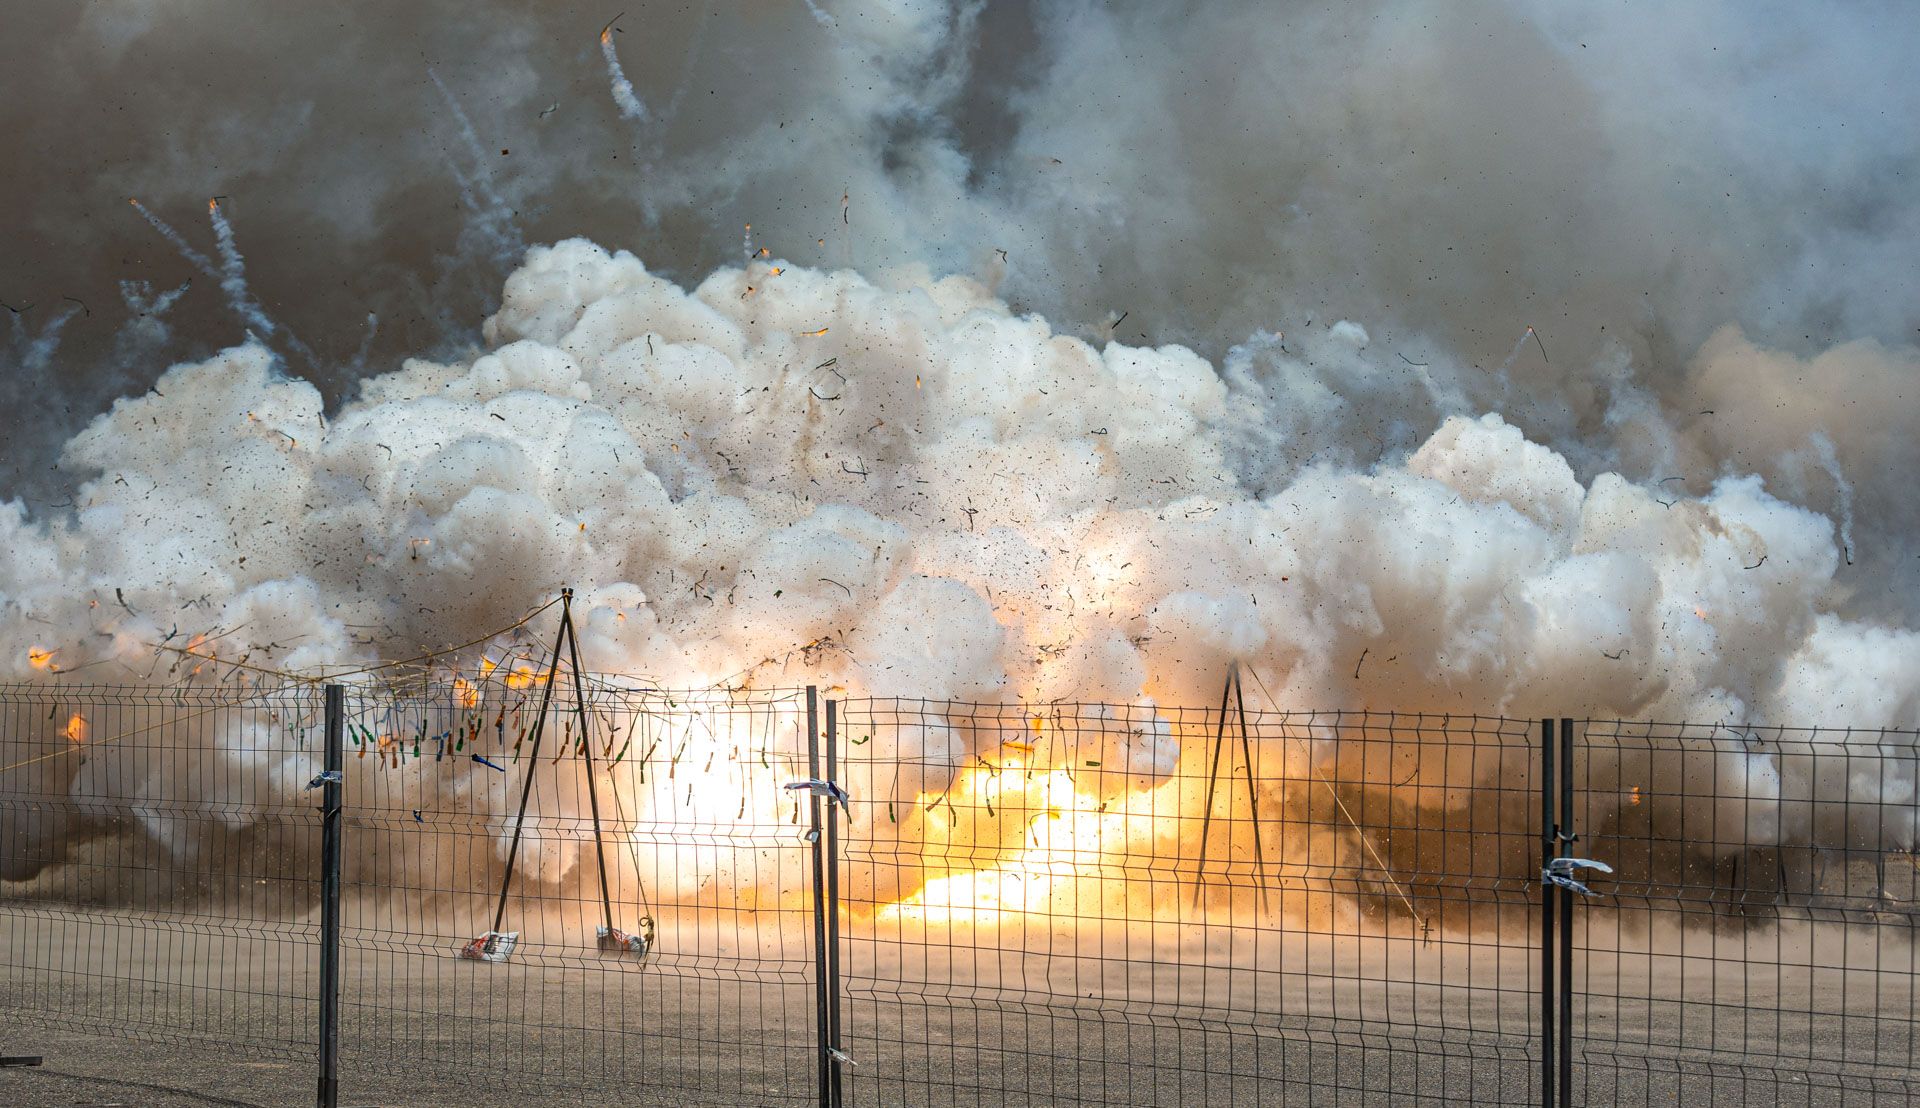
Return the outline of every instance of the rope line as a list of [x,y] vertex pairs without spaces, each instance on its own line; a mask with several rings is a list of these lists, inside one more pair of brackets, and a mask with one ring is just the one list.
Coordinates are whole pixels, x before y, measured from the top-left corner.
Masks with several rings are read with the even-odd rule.
[[[400,661],[384,662],[339,673],[316,677],[227,659],[161,643],[144,643],[152,648],[282,679],[296,684],[319,685],[345,678],[404,666],[467,649],[524,626],[559,602],[558,597],[532,610],[513,623],[462,644],[433,651]],[[114,743],[162,728],[182,723],[279,693],[278,689],[264,689],[232,701],[109,736],[88,739],[85,743],[73,743],[51,752],[0,766],[0,774]]]

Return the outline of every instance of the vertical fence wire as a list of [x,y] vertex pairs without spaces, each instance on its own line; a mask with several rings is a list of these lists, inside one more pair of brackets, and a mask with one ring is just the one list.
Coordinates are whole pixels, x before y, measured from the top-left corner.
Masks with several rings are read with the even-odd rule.
[[319,827],[318,794],[303,787],[322,767],[322,710],[317,690],[228,683],[189,688],[145,689],[50,682],[0,687],[0,905],[0,1035],[17,1042],[57,1034],[63,1044],[135,1039],[168,1044],[189,1057],[215,1045],[222,1059],[276,1062],[307,1098],[315,1052]]
[[[1014,705],[892,699],[834,701],[824,735],[800,690],[679,694],[607,680],[556,682],[540,758],[531,757],[538,676],[508,666],[484,682],[438,676],[345,690],[339,1078],[350,1101],[405,1087],[416,1102],[459,1104],[471,1083],[602,1103],[1139,1104],[1539,1102],[1548,1011],[1576,1103],[1901,1104],[1916,1098],[1915,732],[1715,726],[1564,720],[1551,784],[1529,721],[1383,712],[1297,712],[1111,704]],[[0,691],[0,1035],[158,1043],[212,1067],[273,1058],[312,1095],[320,983],[323,706],[318,689],[230,682],[152,690],[48,683]],[[1550,788],[1582,855],[1613,864],[1584,897],[1542,898],[1542,843],[1561,849],[1540,799]],[[516,938],[499,962],[459,957],[492,926],[515,825],[523,843],[499,927]],[[815,793],[783,786],[823,775],[852,793],[809,842]],[[1551,952],[1560,999],[1543,1007],[1541,957]]]
[[1582,903],[1579,942],[1587,979],[1577,998],[1578,1098],[1584,1103],[1897,1104],[1920,1097],[1914,1062],[1919,1045],[1915,825],[1916,733],[1876,729],[1755,727],[1585,720],[1577,757],[1582,788],[1575,800],[1589,855],[1611,862],[1616,875],[1593,884],[1598,896]]
[[[353,704],[361,749],[349,755],[350,817],[365,848],[348,907],[348,1067],[363,1072],[401,1070],[425,1063],[468,1074],[507,1076],[535,1090],[589,1090],[609,1103],[809,1102],[814,1060],[812,910],[804,894],[810,858],[798,797],[782,785],[805,776],[806,707],[796,692],[744,695],[666,693],[599,682],[588,685],[585,737],[571,684],[555,681],[544,749],[534,758],[531,738],[539,702],[531,687],[400,697],[369,691]],[[521,840],[511,883],[504,862],[517,827]],[[473,949],[473,958],[458,953],[496,930],[509,937]],[[532,785],[523,819],[517,802]]]
[[861,1063],[847,1074],[857,1103],[1258,1103],[1273,1095],[1526,1102],[1536,1024],[1527,864],[1534,862],[1529,726],[1518,721],[1376,713],[1245,713],[1246,742],[1214,711],[1068,703],[1034,707],[898,700],[853,700],[844,705],[845,777],[855,797],[848,832],[844,1041]]

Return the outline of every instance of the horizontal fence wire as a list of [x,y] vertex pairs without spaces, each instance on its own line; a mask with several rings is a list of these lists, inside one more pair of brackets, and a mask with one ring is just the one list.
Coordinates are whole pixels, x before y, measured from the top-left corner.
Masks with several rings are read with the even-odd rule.
[[[1531,1103],[1539,1099],[1539,723],[1493,717],[1076,704],[1030,705],[858,698],[838,704],[839,888],[836,980],[848,1104]],[[614,679],[585,680],[586,741],[570,674],[554,682],[537,760],[530,745],[544,683],[530,664],[350,685],[347,703],[342,1081],[347,1095],[406,1075],[419,1102],[460,1104],[474,1085],[607,1103],[789,1103],[815,1100],[819,1068],[807,796],[786,786],[809,776],[804,691],[671,693]],[[1915,733],[1583,722],[1574,749],[1576,853],[1612,864],[1575,908],[1575,1103],[1904,1104],[1915,1098]],[[15,1041],[36,1027],[202,1048],[207,1067],[255,1055],[304,1065],[316,1052],[321,690],[249,678],[147,689],[48,683],[0,687],[0,1030]],[[515,943],[499,962],[460,957],[498,914]],[[608,922],[646,947],[601,941]]]
[[1920,992],[1917,985],[1916,775],[1920,768],[1920,732],[1880,729],[1743,727],[1590,720],[1583,723],[1575,761],[1577,853],[1610,862],[1616,874],[1598,878],[1576,917],[1575,1089],[1581,1103],[1906,1104],[1920,1100]]
[[[348,697],[346,811],[349,852],[344,938],[343,1065],[348,1070],[443,1065],[462,1072],[531,1076],[550,1086],[644,1089],[661,1103],[758,1103],[809,1100],[813,1065],[811,908],[800,896],[810,874],[800,801],[781,786],[804,773],[805,702],[800,694],[668,694],[599,682],[587,690],[588,731],[583,744],[572,687],[557,682],[537,757],[533,747],[539,688],[356,691]],[[493,929],[495,914],[514,945],[498,963],[455,956]],[[521,836],[504,907],[498,897],[517,822]],[[645,952],[601,940],[609,926],[642,939]],[[528,774],[533,783],[523,821],[515,815]]]
[[318,815],[303,798],[302,784],[320,769],[323,738],[319,689],[230,687],[143,689],[45,683],[0,690],[0,916],[0,1013],[11,1022],[107,1037],[133,1037],[270,1058],[310,1058],[317,1012]]
[[863,1103],[1254,1104],[1315,1091],[1340,1099],[1525,1103],[1532,1094],[1537,973],[1529,865],[1537,872],[1538,809],[1530,724],[1509,719],[1345,712],[1222,712],[1095,704],[989,705],[892,699],[850,701],[844,709],[845,782],[854,796],[847,840],[843,968],[853,1089]]

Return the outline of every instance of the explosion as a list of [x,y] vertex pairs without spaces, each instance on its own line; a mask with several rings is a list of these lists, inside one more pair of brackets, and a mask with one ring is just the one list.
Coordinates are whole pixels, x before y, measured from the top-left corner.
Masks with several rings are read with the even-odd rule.
[[[893,6],[880,19],[842,20],[810,2],[763,37],[797,60],[734,81],[750,33],[725,50],[726,81],[695,45],[678,75],[622,68],[616,15],[597,34],[619,145],[591,153],[645,166],[641,256],[575,236],[525,251],[519,219],[535,186],[506,183],[453,83],[430,74],[458,140],[444,206],[464,210],[459,275],[510,269],[498,299],[331,407],[301,373],[324,364],[249,286],[226,195],[205,200],[214,245],[204,252],[138,199],[127,203],[217,290],[248,341],[176,364],[147,391],[121,398],[63,446],[58,469],[77,480],[69,510],[0,504],[0,658],[36,682],[88,666],[103,679],[155,685],[371,671],[381,658],[469,643],[421,667],[452,715],[360,725],[354,763],[403,796],[470,789],[490,814],[473,832],[505,847],[505,760],[548,671],[514,619],[575,584],[584,657],[642,688],[748,698],[812,683],[850,698],[916,697],[926,718],[876,732],[851,767],[908,766],[908,780],[860,781],[897,835],[982,864],[895,890],[900,915],[1157,910],[1096,904],[1123,844],[1164,843],[1230,808],[1242,813],[1215,848],[1297,865],[1260,831],[1261,812],[1319,794],[1320,738],[1263,735],[1241,759],[1249,781],[1286,780],[1285,795],[1207,794],[1206,727],[1180,717],[1236,666],[1261,690],[1260,711],[1318,708],[1920,727],[1920,634],[1856,591],[1854,503],[1902,504],[1914,352],[1867,339],[1805,354],[1691,320],[1752,257],[1742,250],[1828,188],[1829,139],[1812,144],[1821,172],[1761,204],[1692,271],[1613,228],[1687,226],[1698,210],[1647,186],[1684,149],[1699,180],[1727,177],[1708,144],[1643,134],[1610,117],[1604,82],[1561,90],[1552,19],[1463,34],[1385,17],[1364,32],[1394,65],[1351,68],[1270,36],[1258,10],[1063,12],[1035,33],[1034,72],[987,78],[1034,94],[986,96],[962,49],[981,12]],[[626,818],[665,812],[703,829],[785,811],[777,777],[796,737],[749,734],[725,712],[674,708],[605,750]],[[135,771],[77,714],[6,739],[6,762],[72,746],[55,773],[81,806],[93,781]],[[1645,310],[1647,275],[1662,269],[1699,354],[1647,369],[1600,325]],[[253,773],[261,817],[312,778],[307,763],[252,721],[196,741]],[[549,138],[511,144],[541,184],[590,177],[569,102]],[[1197,127],[1199,104],[1253,138],[1170,154],[1132,139],[1145,123]],[[1820,782],[1821,800],[1914,808],[1910,780]],[[1255,79],[1224,101],[1164,57],[1228,57]],[[1743,760],[1732,775],[1762,808],[1814,788]],[[356,250],[403,237],[410,212],[360,204]],[[686,89],[708,89],[723,141],[674,129]],[[531,881],[565,880],[572,845],[534,844]],[[652,251],[695,212],[699,267]],[[1548,165],[1514,155],[1570,133],[1596,139]],[[125,288],[126,303],[157,320],[181,289]],[[1518,147],[1486,145],[1481,103],[1500,103]],[[578,815],[578,781],[541,792],[547,814]],[[1819,312],[1869,319],[1869,296],[1838,295]],[[995,117],[956,122],[977,99],[1014,119],[1002,145]],[[1056,712],[1086,701],[1107,715],[1061,727]],[[1326,157],[1326,134],[1380,157]],[[1418,783],[1458,783],[1458,769],[1421,765]],[[1832,227],[1795,239],[1819,263]],[[1515,166],[1469,186],[1463,167]],[[1911,846],[1911,818],[1876,833]],[[1654,806],[1623,779],[1619,804]]]
[[[1561,456],[1495,415],[1449,414],[1404,458],[1366,468],[1289,460],[1265,444],[1328,373],[1397,373],[1409,389],[1432,377],[1371,353],[1365,330],[1343,322],[1215,367],[1181,346],[1100,348],[1055,333],[963,278],[876,284],[852,273],[757,261],[683,290],[628,255],[573,241],[531,251],[486,327],[491,349],[466,361],[409,361],[329,419],[312,385],[283,375],[257,343],[172,369],[148,395],[121,401],[66,447],[62,465],[91,472],[72,521],[36,521],[16,503],[2,513],[13,656],[47,672],[57,651],[144,681],[182,614],[196,621],[171,680],[372,664],[384,644],[474,639],[549,598],[556,576],[580,583],[580,644],[594,668],[727,695],[813,683],[852,697],[918,697],[933,705],[925,724],[885,729],[850,769],[855,795],[889,796],[890,831],[981,867],[898,889],[899,911],[952,920],[1099,903],[1102,872],[1122,844],[1166,843],[1234,807],[1233,853],[1295,865],[1261,829],[1259,811],[1278,796],[1205,792],[1207,736],[1163,706],[1205,703],[1229,666],[1242,665],[1270,710],[1307,706],[1541,713],[1911,725],[1920,711],[1920,637],[1832,611],[1840,551],[1830,519],[1775,497],[1758,478],[1728,474],[1697,498],[1606,472],[1583,483]],[[501,640],[435,665],[460,719],[365,728],[354,759],[432,793],[437,774],[495,789],[518,747],[485,744],[523,729],[546,663],[538,647]],[[699,714],[661,727],[611,772],[621,810],[715,829],[784,811],[770,750],[791,753],[794,736],[740,735],[735,721]],[[1259,780],[1313,781],[1315,742],[1262,736]],[[572,871],[571,844],[538,844],[527,879],[554,882]],[[1060,725],[1058,705],[1091,700],[1124,715]],[[579,782],[540,793],[545,814],[577,815]],[[861,766],[905,763],[921,780],[861,781]],[[480,742],[458,771],[444,765],[450,735]],[[1010,715],[985,718],[961,702],[1007,705]],[[732,875],[732,894],[752,899],[752,878]]]

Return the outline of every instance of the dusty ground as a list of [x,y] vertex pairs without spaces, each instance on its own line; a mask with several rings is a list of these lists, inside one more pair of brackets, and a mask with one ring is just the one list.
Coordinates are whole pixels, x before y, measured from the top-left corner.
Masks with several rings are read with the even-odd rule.
[[[1020,934],[1018,954],[993,949],[982,934],[960,928],[856,925],[845,958],[849,1101],[864,1104],[1383,1104],[1429,1101],[1529,1103],[1535,1089],[1533,952],[1502,942],[1430,937],[1423,942],[1264,932],[1241,942],[1144,936],[1137,946],[1068,944],[1057,935]],[[507,966],[484,966],[452,959],[453,933],[399,942],[352,935],[343,987],[342,1105],[501,1107],[548,1102],[601,1105],[806,1103],[814,1096],[810,928],[803,916],[723,929],[711,917],[669,934],[650,963],[587,952],[571,941],[526,945]],[[44,1054],[43,1068],[0,1070],[0,1105],[293,1105],[313,1103],[313,930],[309,922],[219,922],[11,904],[0,905],[0,1054]],[[1581,972],[1582,1063],[1576,1074],[1576,1104],[1903,1104],[1920,1099],[1912,1067],[1919,1010],[1909,927],[1833,925],[1656,934],[1596,925]]]

